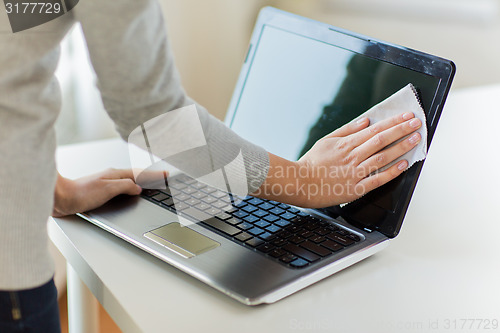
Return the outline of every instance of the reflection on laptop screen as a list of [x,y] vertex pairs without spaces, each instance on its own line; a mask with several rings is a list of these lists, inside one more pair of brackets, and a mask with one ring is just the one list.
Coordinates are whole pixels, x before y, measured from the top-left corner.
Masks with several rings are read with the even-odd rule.
[[[439,82],[437,78],[378,60],[329,44],[266,25],[257,44],[255,53],[231,123],[231,128],[244,138],[263,147],[272,153],[288,159],[295,160],[301,157],[320,138],[353,119],[410,83],[418,89],[424,110],[428,112]],[[390,211],[395,211],[401,188],[396,180],[369,195],[371,203]]]

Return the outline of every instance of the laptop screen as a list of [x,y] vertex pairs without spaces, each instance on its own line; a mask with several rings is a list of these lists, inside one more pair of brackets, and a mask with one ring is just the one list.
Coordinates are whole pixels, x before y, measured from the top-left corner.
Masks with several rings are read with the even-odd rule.
[[[371,53],[369,44],[362,54],[313,38],[295,33],[270,25],[263,25],[251,59],[235,109],[229,122],[232,129],[244,138],[279,156],[292,160],[298,160],[320,138],[345,124],[410,83],[417,87],[423,107],[427,115],[433,101],[441,79],[437,77],[400,66],[365,55],[380,52],[377,44]],[[389,213],[394,212],[398,206],[404,186],[405,174],[397,179],[362,198],[368,218],[373,215],[369,213],[370,208]],[[359,221],[364,225],[373,225],[384,221]],[[392,50],[385,50],[384,59],[388,58],[387,52]]]

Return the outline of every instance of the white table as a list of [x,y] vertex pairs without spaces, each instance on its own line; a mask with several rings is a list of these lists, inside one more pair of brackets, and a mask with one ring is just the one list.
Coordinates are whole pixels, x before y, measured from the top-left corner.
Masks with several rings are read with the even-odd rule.
[[[388,248],[374,256],[287,298],[274,304],[255,307],[244,306],[187,275],[98,228],[76,217],[57,219],[49,223],[50,237],[66,258],[76,274],[70,274],[69,292],[76,304],[82,301],[75,297],[79,287],[77,273],[124,332],[283,332],[299,331],[308,332],[499,332],[500,328],[487,330],[487,320],[500,320],[500,205],[498,167],[500,163],[500,85],[453,92],[449,98],[411,203],[401,233]],[[58,150],[58,166],[63,175],[75,177],[110,167],[128,167],[126,148],[118,139],[63,147]],[[81,331],[92,330],[87,327],[89,318],[78,318],[81,309],[74,304],[72,321]]]

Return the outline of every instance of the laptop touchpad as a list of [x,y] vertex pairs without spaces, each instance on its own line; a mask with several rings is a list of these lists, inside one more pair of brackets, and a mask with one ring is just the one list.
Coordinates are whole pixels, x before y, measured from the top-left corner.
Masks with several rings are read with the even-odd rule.
[[186,258],[190,258],[220,246],[221,244],[187,227],[181,226],[181,224],[177,222],[173,222],[166,225],[150,231],[144,234],[145,237],[165,247]]

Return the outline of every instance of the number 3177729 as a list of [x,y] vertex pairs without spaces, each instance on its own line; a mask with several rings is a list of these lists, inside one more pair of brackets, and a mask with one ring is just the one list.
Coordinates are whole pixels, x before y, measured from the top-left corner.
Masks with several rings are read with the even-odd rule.
[[30,2],[17,2],[13,3],[7,2],[5,4],[7,14],[57,14],[61,13],[62,9],[60,3]]

